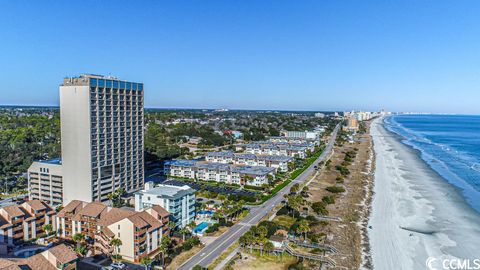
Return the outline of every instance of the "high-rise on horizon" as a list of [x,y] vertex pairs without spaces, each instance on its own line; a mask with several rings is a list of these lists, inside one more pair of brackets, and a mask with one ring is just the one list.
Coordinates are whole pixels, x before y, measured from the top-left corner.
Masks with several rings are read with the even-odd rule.
[[63,179],[63,203],[66,204],[72,200],[95,201],[108,201],[107,195],[119,188],[124,188],[126,192],[133,192],[142,188],[144,183],[144,163],[143,157],[144,143],[143,139],[144,129],[143,84],[118,80],[114,77],[88,74],[83,74],[78,77],[65,78],[60,90],[61,147],[62,151]]

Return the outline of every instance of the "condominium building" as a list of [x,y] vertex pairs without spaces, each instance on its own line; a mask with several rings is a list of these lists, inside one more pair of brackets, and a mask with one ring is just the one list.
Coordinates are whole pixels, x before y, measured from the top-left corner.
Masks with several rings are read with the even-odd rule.
[[312,143],[299,143],[267,142],[253,142],[255,143],[250,143],[243,146],[246,153],[254,154],[259,155],[280,155],[293,157],[304,158],[307,156],[307,151],[313,152],[315,149],[315,145]]
[[67,204],[75,199],[86,201],[106,201],[108,194],[121,187],[128,192],[133,192],[142,188],[144,180],[144,163],[143,159],[144,143],[143,138],[144,130],[143,84],[118,80],[117,78],[86,74],[82,74],[78,77],[66,78],[60,88],[60,103],[63,181],[63,203]]
[[282,172],[288,172],[288,163],[292,162],[293,158],[289,156],[283,155],[259,155],[248,153],[234,153],[231,151],[223,151],[221,152],[211,152],[207,153],[206,157],[206,161],[210,162],[219,163],[229,163],[238,165],[259,166],[278,168]]
[[57,215],[57,222],[60,229],[58,236],[65,239],[71,239],[75,234],[80,233],[84,235],[88,241],[93,241],[93,244],[95,253],[101,253],[109,255],[113,254],[115,248],[110,245],[110,241],[114,238],[120,239],[122,244],[117,250],[118,254],[122,255],[123,259],[134,262],[139,262],[142,257],[149,256],[159,250],[162,237],[169,234],[169,228],[168,226],[170,213],[158,205],[152,205],[151,207],[140,212],[124,209],[110,207],[100,202],[86,202],[73,200],[64,207]]
[[154,205],[158,205],[167,210],[170,214],[171,220],[175,222],[178,227],[182,228],[186,226],[195,219],[195,190],[186,185],[182,186],[178,186],[159,184],[161,185],[154,186],[153,182],[147,182],[143,190],[135,193],[135,211],[141,211],[151,207]]
[[43,227],[48,224],[52,225],[52,230],[56,230],[55,211],[50,206],[43,202],[38,200],[31,200],[19,205],[11,205],[0,208],[0,245],[13,246],[18,244],[24,241],[28,241],[32,239],[36,238],[45,233]]
[[320,132],[316,131],[284,131],[282,132],[285,137],[292,138],[301,138],[318,140],[320,136]]
[[269,141],[273,143],[290,143],[294,144],[311,143],[315,145],[317,145],[319,144],[319,140],[303,138],[295,137],[274,136],[273,136],[271,136],[270,138],[269,136]]
[[347,125],[343,126],[343,130],[348,131],[355,132],[359,130],[359,123],[356,117],[351,116],[347,118],[346,124]]
[[194,160],[175,160],[171,162],[170,162],[168,167],[169,167],[168,171],[169,173],[168,174],[166,169],[166,174],[171,175],[176,177],[187,178],[195,178],[195,165],[200,161]]
[[63,173],[61,159],[51,159],[53,160],[36,161],[32,163],[27,172],[28,178],[28,192],[30,200],[40,200],[52,206],[62,205],[63,199],[62,192],[63,194]]
[[170,164],[171,170],[171,176],[176,177],[183,177],[205,181],[210,181],[221,182],[229,184],[246,185],[251,185],[260,186],[268,183],[275,178],[275,174],[277,169],[273,167],[238,165],[234,165],[223,163],[211,163],[203,161],[188,162],[184,160],[176,160],[175,163]]

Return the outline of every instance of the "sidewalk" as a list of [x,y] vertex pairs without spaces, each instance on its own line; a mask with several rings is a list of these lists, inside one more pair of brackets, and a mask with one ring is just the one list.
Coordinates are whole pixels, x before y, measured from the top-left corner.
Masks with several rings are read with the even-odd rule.
[[235,249],[223,260],[213,269],[215,270],[219,270],[223,269],[230,260],[239,252],[240,248],[241,247],[238,247]]

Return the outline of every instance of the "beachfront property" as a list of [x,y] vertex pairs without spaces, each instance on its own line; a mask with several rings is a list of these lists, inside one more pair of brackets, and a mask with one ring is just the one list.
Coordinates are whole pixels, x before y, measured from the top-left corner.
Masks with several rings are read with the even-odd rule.
[[187,178],[191,178],[191,179],[195,178],[195,168],[196,164],[200,161],[196,160],[174,160],[168,164],[168,169],[165,169],[165,173],[172,176],[176,177]]
[[313,131],[282,131],[283,136],[289,138],[302,138],[306,139],[319,140],[320,136],[321,136],[321,132],[316,130],[311,130]]
[[181,160],[176,160],[170,164],[170,176],[177,177],[181,177],[206,181],[210,181],[221,182],[229,184],[246,185],[252,185],[259,186],[269,183],[271,179],[274,179],[277,169],[273,167],[235,165],[223,163],[212,163],[205,161]]
[[17,259],[13,260],[5,259],[0,259],[0,269],[7,270],[25,270],[30,269],[53,270],[72,270],[77,269],[77,264],[78,256],[76,252],[64,244],[62,244],[48,249],[40,253],[24,259]]
[[294,144],[309,143],[313,143],[314,145],[318,145],[320,140],[302,138],[296,137],[292,137],[276,136],[272,136],[268,138],[268,141],[275,143],[290,143]]
[[357,132],[359,128],[359,124],[357,118],[350,116],[349,118],[348,116],[346,123],[342,128],[345,131],[353,132]]
[[43,226],[48,224],[52,226],[52,230],[56,231],[55,211],[47,204],[39,200],[31,200],[18,205],[17,204],[6,206],[0,209],[0,246],[9,248],[19,244],[22,242],[37,238],[45,233]]
[[141,211],[151,207],[154,205],[158,205],[169,211],[171,220],[175,222],[178,227],[183,228],[195,219],[195,190],[186,185],[180,186],[166,185],[162,184],[155,186],[153,182],[147,182],[144,189],[135,193],[135,211]]
[[143,141],[144,129],[143,84],[119,80],[115,77],[87,74],[83,74],[78,77],[65,78],[60,88],[61,145],[63,173],[63,203],[68,204],[71,200],[94,201],[108,201],[107,195],[121,187],[128,192],[133,192],[143,188],[144,180],[144,145]]
[[259,142],[255,142],[243,145],[245,152],[258,155],[280,155],[301,158],[307,158],[307,151],[313,152],[315,149],[315,144],[306,142],[300,143],[277,142],[265,141],[261,141]]
[[48,160],[36,161],[31,164],[27,171],[28,183],[28,194],[29,200],[40,200],[52,206],[62,205],[63,199],[63,180],[62,182],[63,174],[61,158]]
[[57,223],[59,230],[58,237],[71,240],[75,234],[79,233],[83,234],[88,241],[93,241],[94,253],[100,253],[111,255],[114,251],[109,242],[114,238],[118,238],[122,241],[122,245],[118,248],[117,252],[121,255],[123,259],[133,262],[139,262],[142,257],[148,256],[158,251],[162,237],[169,234],[169,229],[168,225],[170,213],[158,205],[154,205],[140,212],[136,212],[131,210],[110,207],[100,202],[86,202],[77,200],[73,200],[64,207],[57,215]]
[[288,172],[288,163],[293,162],[293,158],[289,156],[275,155],[259,155],[248,153],[235,153],[231,151],[222,151],[220,152],[208,152],[205,157],[208,162],[220,163],[240,165],[256,166],[260,166],[276,168],[282,172]]

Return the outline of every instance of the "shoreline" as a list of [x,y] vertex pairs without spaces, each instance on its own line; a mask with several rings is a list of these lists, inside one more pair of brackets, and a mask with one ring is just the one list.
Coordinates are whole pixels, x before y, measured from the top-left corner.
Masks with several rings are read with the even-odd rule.
[[365,256],[371,255],[374,269],[423,269],[428,256],[438,259],[454,258],[465,259],[475,259],[478,254],[475,243],[480,242],[480,215],[472,208],[468,204],[455,187],[451,185],[421,159],[416,150],[402,143],[399,135],[392,133],[383,127],[383,118],[373,120],[370,128],[375,154],[374,194],[368,224],[373,229],[367,229],[371,249]]

